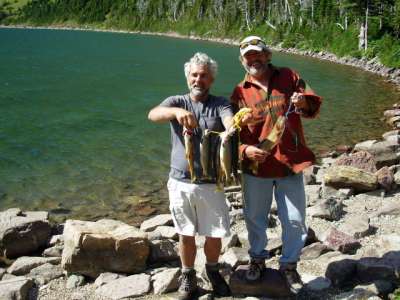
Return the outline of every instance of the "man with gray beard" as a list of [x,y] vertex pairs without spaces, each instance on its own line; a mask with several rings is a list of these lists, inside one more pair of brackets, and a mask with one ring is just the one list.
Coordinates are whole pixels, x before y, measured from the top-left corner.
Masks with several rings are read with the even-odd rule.
[[230,127],[233,115],[231,105],[227,99],[210,95],[209,91],[217,73],[217,63],[204,53],[196,53],[184,67],[189,92],[188,94],[169,97],[149,112],[148,118],[154,122],[170,122],[172,151],[171,152],[171,167],[167,186],[169,191],[170,209],[176,230],[179,234],[179,249],[182,268],[182,274],[179,292],[179,299],[193,299],[197,291],[197,281],[194,266],[196,251],[195,234],[205,236],[204,252],[207,260],[206,265],[206,273],[212,285],[214,293],[218,296],[228,296],[230,292],[229,287],[219,272],[218,260],[221,249],[221,238],[230,235],[229,223],[229,212],[224,193],[216,190],[216,184],[209,181],[205,182],[199,180],[192,182],[188,162],[185,156],[184,132],[192,135],[194,162],[193,172],[196,178],[201,178],[202,171],[200,159],[200,143],[203,131],[207,129],[216,132],[220,132]]
[[[243,175],[242,185],[243,190],[244,212],[250,246],[249,253],[251,260],[246,275],[247,279],[251,281],[259,280],[265,269],[265,260],[269,254],[266,249],[267,241],[266,231],[273,193],[277,203],[278,215],[282,225],[282,239],[283,247],[280,259],[280,272],[286,280],[291,291],[296,294],[302,287],[301,278],[296,269],[301,250],[307,237],[307,230],[305,222],[305,195],[302,172],[307,167],[313,164],[315,159],[314,155],[306,145],[300,117],[313,118],[318,114],[321,103],[321,98],[315,95],[296,72],[288,68],[271,65],[272,52],[259,36],[249,36],[240,42],[240,60],[246,72],[244,80],[237,85],[232,95],[231,99],[235,109],[246,107],[253,109],[242,120],[240,135],[241,143],[239,150]],[[262,148],[269,143],[270,149]]]

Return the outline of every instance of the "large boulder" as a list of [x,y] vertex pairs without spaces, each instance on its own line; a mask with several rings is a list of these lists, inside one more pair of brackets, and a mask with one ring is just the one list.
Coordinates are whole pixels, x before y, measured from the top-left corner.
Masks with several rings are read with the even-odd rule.
[[72,273],[77,273],[95,278],[100,274],[106,272],[127,273],[129,274],[142,272],[146,267],[146,261],[149,255],[150,249],[147,234],[134,227],[118,221],[102,219],[96,222],[89,222],[73,220],[67,220],[64,230],[64,248],[62,256],[62,265],[65,270]]
[[16,277],[14,278],[0,281],[0,299],[5,300],[23,300],[28,299],[29,295],[29,290],[33,287],[34,283],[33,280],[25,277]]
[[355,153],[349,154],[345,154],[341,155],[335,162],[335,165],[340,166],[351,166],[371,173],[375,173],[377,171],[376,166],[376,162],[373,155],[365,151],[360,151]]
[[47,220],[48,214],[44,212],[23,212],[19,209],[13,208],[0,213],[0,255],[9,258],[14,258],[25,255],[29,255],[46,246],[51,234],[51,226]]
[[356,191],[360,192],[365,191],[370,191],[375,190],[378,186],[377,176],[376,175],[351,166],[336,166],[328,169],[324,176],[324,180],[326,185],[331,186],[335,188],[352,188]]

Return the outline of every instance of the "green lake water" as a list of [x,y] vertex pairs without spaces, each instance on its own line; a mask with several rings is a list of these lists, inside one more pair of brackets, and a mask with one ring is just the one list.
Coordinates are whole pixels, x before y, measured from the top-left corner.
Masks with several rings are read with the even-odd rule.
[[[91,220],[108,217],[136,224],[145,216],[154,212],[166,212],[168,204],[165,184],[169,166],[169,126],[150,123],[147,119],[148,110],[170,95],[185,93],[187,89],[182,66],[197,50],[207,53],[218,61],[220,68],[212,93],[229,97],[235,84],[243,78],[243,71],[239,64],[237,47],[208,42],[153,36],[99,32],[15,29],[0,29],[0,209],[19,207],[23,209],[49,210],[54,218],[77,218]],[[348,67],[304,57],[274,53],[273,62],[279,66],[289,66],[298,71],[317,93],[324,97],[324,104],[318,120],[304,121],[309,145],[317,152],[333,148],[341,144],[353,144],[364,139],[380,137],[387,128],[381,120],[382,112],[400,99],[394,88],[378,76]]]

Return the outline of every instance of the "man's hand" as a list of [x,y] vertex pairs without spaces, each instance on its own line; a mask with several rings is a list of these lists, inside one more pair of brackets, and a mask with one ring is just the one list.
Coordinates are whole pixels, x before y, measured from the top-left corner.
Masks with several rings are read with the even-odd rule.
[[298,110],[308,110],[308,105],[305,97],[303,93],[300,93],[294,92],[292,96],[291,95],[291,100],[297,111]]
[[245,150],[245,156],[251,160],[259,162],[263,162],[269,154],[269,152],[265,151],[254,146],[248,146]]
[[177,120],[179,124],[188,129],[193,129],[197,127],[198,127],[197,121],[195,116],[193,113],[186,110],[185,109],[177,108],[175,112],[175,117]]
[[245,114],[240,122],[240,125],[248,125],[254,123],[258,122],[257,121],[253,115],[252,113],[249,113]]

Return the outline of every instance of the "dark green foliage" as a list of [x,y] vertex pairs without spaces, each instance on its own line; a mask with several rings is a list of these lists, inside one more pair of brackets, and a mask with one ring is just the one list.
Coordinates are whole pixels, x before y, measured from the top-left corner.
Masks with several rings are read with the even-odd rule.
[[[399,52],[400,22],[400,0],[236,0],[31,0],[19,10],[10,10],[5,2],[0,7],[0,22],[5,23],[13,21],[35,24],[52,24],[87,25],[105,28],[166,32],[173,31],[186,35],[195,35],[207,37],[225,37],[239,39],[251,33],[265,37],[270,43],[281,44],[285,47],[293,47],[318,51],[329,51],[341,56],[348,55],[358,57],[365,56],[369,58],[378,56],[382,62],[390,66],[399,66],[400,62]],[[367,19],[367,49],[359,49],[359,36],[361,24],[366,24]]]

